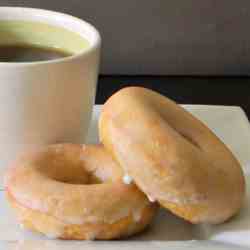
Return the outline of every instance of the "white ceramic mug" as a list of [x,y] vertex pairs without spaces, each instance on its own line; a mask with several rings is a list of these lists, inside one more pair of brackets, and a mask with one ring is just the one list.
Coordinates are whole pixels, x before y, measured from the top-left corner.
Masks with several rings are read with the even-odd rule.
[[[61,46],[66,48],[71,46],[74,51],[73,56],[46,61],[16,63],[4,62],[0,62],[0,172],[0,176],[2,176],[2,171],[9,161],[15,158],[17,153],[22,152],[33,147],[54,143],[65,142],[69,142],[78,143],[82,141],[87,132],[90,121],[95,98],[100,52],[100,36],[97,30],[92,26],[84,21],[69,15],[45,10],[28,8],[10,7],[0,7],[0,23],[5,21],[22,22],[44,23],[71,32],[72,37],[59,34],[58,30],[55,32],[47,31],[39,26],[34,26],[31,30],[22,27],[16,28],[18,35],[15,34],[15,30],[6,35],[0,34],[1,39],[12,40],[17,36],[21,39],[33,39],[42,44],[48,42],[50,46]],[[88,46],[84,50],[77,42],[81,36],[88,42]],[[78,36],[77,40],[74,35]]]

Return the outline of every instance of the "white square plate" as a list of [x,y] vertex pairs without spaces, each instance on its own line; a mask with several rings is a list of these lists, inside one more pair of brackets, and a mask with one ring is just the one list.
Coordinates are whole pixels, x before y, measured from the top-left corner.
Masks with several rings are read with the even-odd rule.
[[[230,221],[221,225],[214,226],[200,225],[199,226],[190,224],[163,210],[160,211],[152,226],[145,232],[126,241],[111,241],[107,242],[97,241],[93,242],[81,241],[71,241],[49,240],[40,235],[24,231],[17,225],[12,213],[5,200],[4,192],[0,190],[0,250],[5,249],[36,250],[41,249],[52,250],[63,249],[76,250],[80,249],[91,250],[121,249],[124,250],[137,248],[137,250],[144,249],[155,249],[160,250],[193,248],[193,250],[218,249],[235,249],[237,244],[237,249],[249,249],[250,245],[250,192],[249,188],[250,184],[250,178],[247,177],[250,173],[250,125],[242,109],[238,107],[218,106],[190,105],[184,105],[184,107],[209,126],[228,146],[233,152],[241,163],[247,178],[248,196],[241,213]],[[98,143],[98,138],[97,122],[100,112],[101,106],[96,105],[94,111],[93,120],[87,140],[90,143]]]

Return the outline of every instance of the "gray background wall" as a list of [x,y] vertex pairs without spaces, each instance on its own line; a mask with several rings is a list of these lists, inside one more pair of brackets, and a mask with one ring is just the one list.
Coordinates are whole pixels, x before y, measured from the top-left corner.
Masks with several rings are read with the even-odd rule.
[[133,74],[188,75],[196,74],[201,75],[250,74],[250,0],[208,0],[204,1],[196,0],[150,0],[43,0],[0,0],[0,5],[37,7],[66,12],[82,18],[94,24],[102,34],[103,43],[101,73],[108,74]]

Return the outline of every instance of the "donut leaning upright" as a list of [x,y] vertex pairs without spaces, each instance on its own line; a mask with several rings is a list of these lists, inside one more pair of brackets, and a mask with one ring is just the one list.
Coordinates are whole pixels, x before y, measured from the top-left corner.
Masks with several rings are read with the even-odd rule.
[[242,204],[245,192],[245,181],[241,167],[236,159],[230,151],[216,135],[200,121],[173,101],[157,93],[147,89],[138,87],[128,87],[119,91],[109,98],[104,105],[99,122],[99,133],[102,142],[128,175],[132,177],[140,189],[152,200],[156,200],[164,207],[181,217],[193,223],[221,223],[237,213]]

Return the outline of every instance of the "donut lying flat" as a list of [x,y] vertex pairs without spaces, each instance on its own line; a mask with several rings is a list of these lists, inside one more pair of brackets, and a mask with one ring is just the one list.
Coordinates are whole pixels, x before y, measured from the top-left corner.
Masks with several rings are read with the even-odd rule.
[[9,169],[6,178],[6,192],[8,200],[16,212],[19,222],[26,228],[43,233],[49,237],[65,239],[112,239],[131,235],[144,229],[151,221],[156,209],[156,205],[149,202],[146,196],[133,185],[125,185],[122,180],[123,172],[121,169],[102,146],[85,146],[69,144],[62,144],[52,146],[29,154],[18,160],[13,167]]
[[172,101],[152,91],[137,87],[129,87],[121,90],[112,96],[105,104],[99,122],[99,131],[102,142],[120,164],[127,174],[132,177],[138,186],[151,200],[155,200],[175,214],[193,223],[221,223],[235,214],[241,207],[245,191],[245,184],[242,170],[238,162],[229,150],[203,123]]

